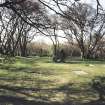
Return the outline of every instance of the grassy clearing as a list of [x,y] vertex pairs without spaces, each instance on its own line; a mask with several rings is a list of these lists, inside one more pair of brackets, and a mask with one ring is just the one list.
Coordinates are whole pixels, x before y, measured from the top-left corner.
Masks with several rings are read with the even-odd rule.
[[[97,100],[98,96],[98,94],[92,89],[91,88],[91,80],[97,76],[105,76],[105,66],[104,62],[98,61],[73,61],[66,63],[53,63],[51,60],[51,58],[44,58],[46,57],[41,58],[37,57],[31,58],[20,58],[18,57],[14,63],[15,64],[0,64],[0,87],[1,87],[0,91],[0,95],[20,97],[22,97],[29,100],[35,100],[35,99],[47,101],[57,101],[59,102],[70,101],[68,100],[77,102],[82,103],[88,102],[92,100]],[[86,73],[85,75],[81,74],[76,74],[75,72],[77,71],[81,71]]]

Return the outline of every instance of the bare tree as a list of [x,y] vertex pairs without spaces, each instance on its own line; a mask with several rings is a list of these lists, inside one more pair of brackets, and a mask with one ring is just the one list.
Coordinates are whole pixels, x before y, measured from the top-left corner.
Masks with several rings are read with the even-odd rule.
[[[2,17],[0,21],[1,28],[0,33],[0,37],[1,35],[0,40],[1,38],[0,48],[1,52],[0,53],[14,56],[17,49],[18,48],[22,49],[21,50],[21,54],[22,56],[24,55],[25,57],[26,53],[26,47],[27,43],[31,41],[32,37],[36,36],[34,34],[34,32],[32,36],[33,29],[34,30],[36,30],[41,31],[38,29],[42,29],[44,28],[43,26],[46,25],[46,23],[49,23],[45,21],[48,19],[46,14],[45,13],[44,9],[43,7],[39,8],[38,6],[36,10],[36,3],[34,4],[30,3],[32,2],[27,2],[27,5],[23,6],[23,4],[19,4],[19,6],[15,5],[17,6],[17,11],[22,14],[22,17],[19,17],[21,16],[15,13],[16,12],[9,10],[11,9],[4,8],[2,9],[1,7],[1,13]],[[34,25],[32,26],[32,23]],[[45,24],[42,26],[43,25],[40,24]],[[27,8],[24,7],[26,6]],[[33,27],[34,27],[35,28],[31,28]],[[35,9],[34,7],[35,5]],[[31,32],[31,36],[30,34]],[[35,23],[37,24],[34,24]]]
[[[66,34],[69,35],[70,39],[72,36],[78,43],[79,47],[81,50],[81,54],[82,58],[89,58],[93,57],[94,53],[95,54],[97,47],[99,41],[103,38],[105,34],[105,29],[104,31],[105,25],[105,20],[104,15],[97,14],[96,10],[89,6],[85,4],[77,4],[72,7],[69,8],[71,9],[67,11],[67,13],[71,16],[69,17],[73,16],[73,18],[77,19],[77,22],[71,20],[71,21],[67,19],[62,21],[66,21],[63,24],[64,27],[66,31]],[[72,8],[72,11],[69,11],[71,10]]]

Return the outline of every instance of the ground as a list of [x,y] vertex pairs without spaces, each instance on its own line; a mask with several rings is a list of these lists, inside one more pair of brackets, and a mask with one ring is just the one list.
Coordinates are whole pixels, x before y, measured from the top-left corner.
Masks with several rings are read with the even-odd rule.
[[105,105],[104,101],[99,101],[98,98],[98,93],[93,89],[92,88],[92,79],[93,79],[100,76],[105,76],[105,62],[103,61],[80,61],[70,60],[65,63],[53,63],[50,57],[34,57],[24,58],[17,57],[13,64],[7,63],[0,63],[0,105]]

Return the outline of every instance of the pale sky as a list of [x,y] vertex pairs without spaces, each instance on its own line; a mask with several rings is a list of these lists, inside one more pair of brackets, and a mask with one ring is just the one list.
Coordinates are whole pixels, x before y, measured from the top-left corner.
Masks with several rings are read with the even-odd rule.
[[[44,37],[39,36],[34,38],[36,39],[33,41],[41,41],[39,42],[43,41],[47,43],[51,43],[52,42],[48,39],[50,38]],[[82,0],[79,2],[91,4],[95,9],[96,7],[96,0]],[[103,6],[104,9],[105,7],[105,0],[99,0],[101,5]],[[60,36],[64,35],[63,34],[63,33],[59,31],[58,33],[59,35]],[[60,38],[61,39],[59,40],[62,42],[65,40]],[[5,0],[0,0],[0,3],[2,1],[3,2]],[[50,0],[50,1],[51,1],[52,0]]]
[[[81,2],[85,3],[89,3],[90,4],[95,8],[96,8],[96,0],[81,0]],[[104,7],[102,8],[105,8],[105,0],[99,0],[100,4]]]
[[[51,43],[51,40],[49,38],[45,37],[37,36],[39,37],[35,38],[35,42],[36,41],[42,42],[40,41],[44,42],[49,43],[47,44]],[[92,7],[96,8],[97,7],[96,4],[96,0],[81,0],[80,2],[84,3],[88,3],[88,4],[92,5]],[[101,5],[103,6],[104,9],[105,7],[105,0],[99,0]],[[59,31],[58,34],[59,36],[63,36],[63,32],[61,31]],[[59,39],[61,43],[67,40],[65,39],[59,38]]]

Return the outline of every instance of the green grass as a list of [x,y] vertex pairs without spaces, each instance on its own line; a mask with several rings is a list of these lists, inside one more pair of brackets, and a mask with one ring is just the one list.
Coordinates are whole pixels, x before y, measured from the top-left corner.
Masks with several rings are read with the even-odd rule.
[[[4,94],[9,96],[24,97],[24,98],[29,100],[40,99],[48,101],[55,101],[62,102],[68,100],[70,100],[81,103],[87,102],[93,100],[97,100],[98,96],[98,95],[91,87],[91,80],[98,76],[105,76],[105,62],[103,61],[71,61],[67,63],[53,63],[51,60],[51,58],[44,57],[40,58],[41,57],[25,58],[21,58],[17,57],[16,60],[17,61],[13,63],[15,64],[0,64],[0,88],[1,86],[0,92],[1,90],[0,95],[4,95]],[[83,71],[87,73],[86,75],[79,75],[74,72],[75,71]]]

